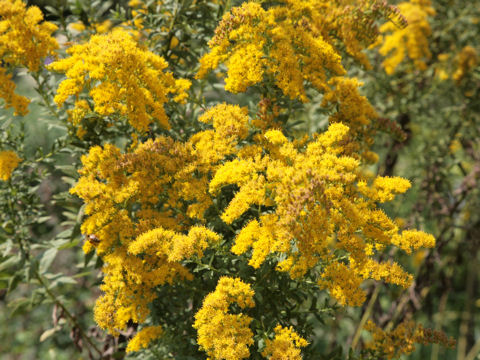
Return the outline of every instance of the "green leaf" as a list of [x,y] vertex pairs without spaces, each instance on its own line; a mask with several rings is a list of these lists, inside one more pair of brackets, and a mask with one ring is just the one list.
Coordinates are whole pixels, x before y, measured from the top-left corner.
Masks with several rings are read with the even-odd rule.
[[58,165],[57,164],[56,169],[60,170],[65,174],[73,178],[78,176],[77,170],[75,166],[71,165]]
[[92,271],[84,271],[86,272],[82,272],[77,274],[72,277],[74,278],[79,278],[91,275],[92,273]]
[[35,222],[39,224],[42,223],[46,222],[51,219],[51,216],[49,215],[47,216],[39,217]]
[[59,16],[59,10],[58,10],[55,8],[51,6],[47,5],[46,7],[45,5],[45,9],[50,13],[57,16],[58,18]]
[[61,284],[77,284],[77,281],[71,277],[67,276],[62,276],[52,281],[52,282],[49,287],[52,288],[53,288]]
[[76,212],[65,211],[61,214],[65,217],[70,220],[73,220],[73,224],[77,223],[76,222],[77,216],[77,212]]
[[38,271],[38,267],[39,265],[38,261],[36,258],[32,258],[31,260],[27,265],[24,270],[25,278],[25,282],[29,283],[31,279],[35,276],[35,272]]
[[9,303],[7,307],[12,308],[12,310],[9,316],[12,317],[21,312],[30,305],[30,300],[26,298],[18,298]]
[[75,239],[77,240],[67,242],[59,247],[58,246],[58,250],[61,250],[70,248],[74,247],[78,245],[80,241],[79,239]]
[[51,248],[44,252],[40,260],[39,269],[40,274],[42,274],[46,272],[54,260],[58,251],[59,250],[55,248]]
[[66,176],[62,176],[61,179],[61,180],[67,184],[71,185],[72,186],[76,183],[76,179]]
[[63,231],[58,234],[57,235],[56,237],[61,239],[62,238],[68,238],[70,237],[72,233],[72,229],[70,228],[68,229],[67,229]]
[[84,267],[88,267],[87,266],[90,261],[95,255],[95,251],[90,251],[89,253],[85,254],[84,261]]
[[21,260],[22,259],[18,256],[12,256],[0,263],[0,272],[1,272],[10,268],[15,265],[19,264]]
[[7,294],[13,292],[11,291],[15,290],[18,285],[21,281],[23,277],[22,276],[20,273],[15,273],[9,280],[8,284],[7,293]]

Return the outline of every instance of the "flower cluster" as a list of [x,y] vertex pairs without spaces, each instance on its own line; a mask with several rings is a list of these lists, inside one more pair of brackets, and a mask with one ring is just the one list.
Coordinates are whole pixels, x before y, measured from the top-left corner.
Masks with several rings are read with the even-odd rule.
[[385,24],[380,27],[380,32],[384,34],[380,42],[382,44],[379,51],[386,58],[382,64],[387,74],[393,74],[400,63],[407,58],[413,61],[415,67],[420,70],[426,70],[426,65],[425,61],[431,57],[428,41],[428,37],[431,33],[430,25],[427,17],[435,15],[435,11],[431,6],[430,0],[411,0],[408,2],[403,2],[398,5],[399,10],[408,22],[408,26],[402,28],[391,22]]
[[[178,279],[191,279],[193,275],[181,264],[184,259],[201,256],[208,246],[219,241],[219,235],[197,224],[225,186],[235,184],[239,188],[220,216],[225,223],[243,227],[234,240],[232,252],[236,254],[250,253],[250,266],[258,269],[269,256],[276,261],[278,270],[289,272],[292,278],[299,278],[315,267],[321,270],[318,280],[320,286],[326,288],[341,304],[362,305],[365,296],[360,286],[364,279],[372,278],[407,287],[412,279],[398,264],[389,262],[380,263],[374,259],[375,254],[388,246],[395,245],[407,252],[434,245],[433,237],[422,232],[406,231],[400,234],[397,225],[375,204],[392,200],[396,194],[405,192],[411,186],[407,180],[399,178],[377,177],[371,181],[362,174],[359,160],[344,154],[343,142],[349,131],[342,123],[333,123],[327,131],[304,143],[290,142],[278,128],[255,134],[253,144],[242,142],[250,134],[256,131],[245,110],[237,106],[223,104],[210,109],[200,117],[200,121],[212,125],[213,129],[198,132],[185,142],[176,141],[166,136],[140,144],[134,151],[123,154],[115,146],[94,147],[83,160],[82,176],[71,192],[86,200],[86,212],[89,216],[82,225],[82,233],[95,235],[99,240],[98,244],[85,243],[87,252],[95,246],[105,263],[104,296],[96,302],[96,322],[114,333],[126,326],[127,321],[143,322],[148,312],[148,305],[155,297],[155,288]],[[258,208],[258,217],[245,216],[251,208]],[[339,250],[347,255],[342,261],[335,255]]]
[[479,61],[479,57],[475,48],[469,46],[465,46],[460,52],[457,57],[457,68],[454,73],[452,77],[457,83],[459,83],[478,65]]
[[265,350],[261,353],[264,357],[270,360],[301,360],[301,348],[307,346],[308,342],[297,334],[292,328],[285,328],[279,325],[274,329],[275,333],[275,338],[272,340],[267,340]]
[[397,9],[381,1],[363,0],[359,1],[291,0],[283,0],[265,9],[255,2],[247,2],[224,16],[209,44],[211,52],[202,58],[198,77],[201,78],[224,62],[228,69],[225,89],[235,93],[244,91],[249,87],[265,81],[274,83],[285,95],[292,99],[298,99],[305,103],[309,100],[303,82],[307,82],[320,92],[328,90],[328,77],[344,75],[345,71],[341,63],[341,48],[345,47],[346,51],[356,59],[368,67],[369,63],[363,50],[375,41],[378,31],[375,22],[376,18],[395,19],[399,17]]
[[[173,101],[182,102],[187,98],[186,90],[190,87],[190,81],[183,79],[175,79],[171,73],[163,71],[169,66],[163,58],[141,47],[127,31],[118,28],[105,35],[93,35],[86,44],[75,45],[67,50],[70,57],[52,63],[49,68],[53,70],[65,73],[67,77],[60,85],[54,100],[60,107],[71,95],[75,96],[77,101],[71,120],[77,125],[85,111],[94,112],[103,116],[126,116],[130,124],[139,132],[147,131],[151,123],[156,121],[165,128],[170,128],[163,104],[169,101],[169,94],[174,94]],[[81,93],[86,88],[93,104],[81,97]]]
[[[267,152],[264,156],[260,152],[246,153],[233,160],[227,162],[217,170],[209,185],[209,190],[215,197],[224,185],[235,184],[240,188],[220,217],[228,224],[243,219],[243,215],[252,207],[269,209],[268,212],[248,221],[236,237],[232,252],[242,255],[251,249],[250,265],[258,269],[269,255],[280,254],[277,268],[281,271],[288,271],[293,278],[301,277],[319,264],[324,268],[318,284],[329,289],[332,295],[342,304],[361,305],[365,297],[359,286],[364,279],[372,278],[407,287],[412,278],[395,263],[380,263],[373,259],[374,254],[386,246],[396,245],[408,252],[421,246],[432,247],[435,243],[433,237],[422,232],[410,231],[399,232],[397,225],[378,208],[376,203],[392,200],[396,194],[405,192],[410,186],[408,181],[400,178],[378,177],[369,185],[359,169],[359,160],[343,155],[342,142],[349,130],[344,124],[337,123],[330,126],[329,130],[307,144],[304,150],[298,149],[278,130],[270,130],[265,133],[263,147]],[[334,248],[348,253],[348,263],[340,262],[333,255]]]
[[377,113],[369,102],[368,99],[360,94],[359,89],[362,84],[356,78],[334,77],[328,83],[333,87],[327,91],[323,99],[322,106],[332,106],[336,107],[336,111],[329,118],[329,123],[342,123],[348,125],[349,131],[345,138],[343,143],[344,153],[354,157],[359,157],[369,162],[374,163],[378,161],[378,156],[370,150],[373,143],[377,125],[374,120],[378,118]]
[[82,233],[93,234],[99,239],[99,244],[85,243],[84,248],[87,252],[95,248],[106,264],[103,270],[106,275],[102,289],[106,294],[96,304],[96,322],[113,332],[124,328],[129,319],[142,322],[148,312],[147,306],[154,298],[154,288],[177,278],[189,279],[192,275],[180,264],[181,260],[195,256],[200,257],[206,247],[220,239],[218,235],[204,227],[194,224],[203,219],[203,214],[212,204],[212,199],[208,191],[209,174],[220,166],[220,161],[236,152],[237,143],[248,135],[248,117],[245,110],[237,106],[220,105],[204,113],[199,120],[213,125],[213,129],[197,133],[186,143],[177,142],[167,136],[141,143],[133,152],[122,154],[116,146],[93,147],[87,156],[82,157],[83,169],[79,172],[83,175],[71,192],[81,197],[86,203],[86,214],[90,215],[82,225]]
[[358,156],[370,162],[376,162],[378,158],[370,149],[377,126],[375,121],[378,116],[366,98],[360,94],[359,88],[362,84],[356,79],[346,77],[342,62],[342,49],[369,68],[369,63],[363,50],[372,44],[377,37],[378,31],[375,19],[389,19],[403,25],[403,19],[396,8],[381,1],[324,1],[318,0],[288,1],[284,0],[271,6],[266,10],[256,2],[246,2],[242,6],[234,8],[221,21],[210,43],[211,52],[202,57],[201,64],[197,77],[201,78],[224,62],[227,68],[225,89],[235,93],[244,91],[251,86],[269,86],[273,84],[288,98],[308,102],[306,84],[325,94],[322,106],[329,106],[333,113],[329,122],[343,122],[351,128],[349,144],[345,149],[353,156]]
[[426,329],[420,324],[415,324],[415,322],[407,320],[396,326],[393,330],[385,331],[380,328],[371,321],[366,322],[365,329],[372,334],[372,340],[366,344],[365,348],[378,354],[383,358],[391,359],[399,357],[404,354],[411,354],[415,349],[415,344],[441,344],[444,346],[452,348],[455,347],[456,341],[452,338],[448,338],[443,332]]
[[229,313],[229,306],[234,303],[243,309],[255,306],[253,299],[254,292],[249,285],[237,278],[221,277],[215,291],[207,295],[200,310],[196,313],[194,327],[198,332],[198,343],[206,352],[211,359],[216,360],[237,360],[249,358],[250,354],[248,347],[253,344],[253,333],[249,327],[252,318],[243,314],[233,314]]
[[[356,186],[358,160],[338,155],[342,150],[335,143],[341,140],[348,130],[344,125],[334,123],[329,131],[310,144],[304,153],[297,152],[278,129],[269,131],[265,134],[270,155],[263,157],[249,149],[240,154],[244,157],[226,163],[218,168],[209,185],[210,192],[214,194],[226,183],[237,183],[241,188],[222,215],[224,221],[231,223],[253,205],[276,206],[276,211],[249,222],[238,235],[232,251],[242,253],[253,247],[251,265],[258,268],[269,253],[284,252],[288,257],[279,264],[279,269],[290,272],[293,276],[300,276],[323,259],[329,259],[329,247],[337,233],[338,242],[335,246],[351,252],[350,267],[339,263],[327,266],[320,282],[342,303],[359,305],[364,300],[358,287],[362,278],[372,277],[403,285],[408,284],[409,278],[397,264],[378,264],[369,257],[376,249],[392,243],[406,249],[433,245],[433,239],[423,233],[398,235],[396,226],[382,212],[375,208],[374,201],[385,201],[392,198],[395,192],[404,192],[408,187],[408,182],[395,178],[379,178],[369,187],[364,180]],[[168,186],[176,176],[181,184],[186,184],[179,176],[186,169],[177,170],[182,158],[193,162],[193,156],[198,157],[199,164],[211,164],[219,161],[216,140],[224,150],[225,144],[235,143],[236,137],[245,137],[245,121],[232,123],[232,119],[246,119],[240,108],[222,105],[209,111],[202,117],[203,121],[212,121],[221,136],[210,130],[195,135],[186,147],[165,138],[143,144],[132,154],[121,155],[117,149],[111,146],[93,148],[84,160],[83,176],[73,191],[87,201],[86,213],[91,215],[82,226],[83,232],[95,234],[101,240],[97,247],[100,254],[107,253],[104,257],[106,278],[102,288],[107,294],[97,302],[97,322],[113,331],[122,328],[130,318],[139,321],[146,315],[146,306],[153,298],[152,288],[171,279],[176,274],[188,279],[188,275],[177,261],[195,254],[201,256],[201,252],[208,244],[207,240],[216,241],[219,237],[205,229],[191,228],[187,235],[176,233],[187,219],[172,214],[180,198],[197,199],[186,194],[175,195],[172,189],[184,192],[189,188]],[[141,202],[143,209],[137,213],[138,224],[133,223],[125,208]],[[199,146],[199,136],[209,138],[211,146]],[[171,198],[164,203],[162,211],[156,210],[162,196]],[[315,225],[309,232],[304,225],[313,221]],[[365,240],[356,234],[360,229],[365,235]],[[344,280],[338,279],[338,274],[347,274]],[[223,150],[222,158],[232,152]],[[369,196],[371,200],[364,199],[358,195]],[[354,203],[349,198],[358,198]]]
[[132,352],[137,351],[143,348],[147,348],[151,342],[160,337],[163,333],[161,326],[149,326],[142,329],[130,340],[126,349],[126,352]]
[[0,179],[4,181],[7,181],[11,176],[12,172],[18,165],[22,159],[20,159],[16,153],[12,151],[0,151]]
[[12,75],[7,72],[5,68],[0,66],[0,98],[4,98],[3,99],[5,103],[5,108],[14,107],[14,115],[26,115],[28,112],[28,107],[30,100],[23,96],[19,95],[15,93],[16,84],[12,80]]
[[49,55],[53,55],[58,46],[56,39],[51,34],[57,29],[56,25],[49,22],[43,21],[43,15],[40,9],[34,5],[27,8],[24,2],[20,0],[0,0],[0,98],[4,99],[6,108],[13,107],[15,110],[15,114],[24,115],[28,112],[27,108],[29,103],[28,99],[22,96],[15,94],[15,84],[11,79],[12,75],[7,72],[8,67],[24,67],[33,72],[37,72],[42,64],[42,59]]
[[[161,197],[167,197],[174,176],[178,176],[181,183],[177,165],[189,160],[185,147],[175,143],[167,138],[161,138],[154,142],[143,143],[134,153],[122,155],[116,147],[107,144],[104,148],[96,147],[92,148],[88,157],[83,157],[82,177],[79,182],[71,191],[84,199],[87,204],[86,213],[92,215],[82,224],[82,233],[93,234],[100,240],[98,244],[85,243],[85,250],[89,251],[95,246],[99,254],[103,256],[106,265],[103,270],[106,275],[102,289],[107,294],[97,302],[96,319],[99,324],[113,332],[123,328],[130,319],[141,323],[148,312],[147,306],[154,298],[154,287],[172,281],[177,277],[191,278],[189,273],[178,261],[195,254],[199,257],[209,241],[217,241],[219,236],[203,227],[191,227],[185,234],[184,217],[174,213],[176,202],[181,200],[172,197],[170,204]],[[133,214],[130,209],[137,204],[141,204],[141,209]]]

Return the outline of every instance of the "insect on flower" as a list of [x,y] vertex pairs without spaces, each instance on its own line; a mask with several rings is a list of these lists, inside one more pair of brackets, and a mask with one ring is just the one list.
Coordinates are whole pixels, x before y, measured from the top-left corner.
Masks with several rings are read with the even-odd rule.
[[93,234],[90,234],[85,236],[85,241],[87,241],[91,244],[96,247],[100,242],[100,239]]

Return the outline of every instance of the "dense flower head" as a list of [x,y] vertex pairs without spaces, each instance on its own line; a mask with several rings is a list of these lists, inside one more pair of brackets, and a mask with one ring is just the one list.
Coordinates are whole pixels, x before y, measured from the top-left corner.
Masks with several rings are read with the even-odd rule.
[[7,181],[11,176],[12,172],[18,165],[22,159],[20,159],[16,153],[12,151],[0,151],[0,179],[4,181]]
[[[368,62],[363,50],[377,38],[378,32],[376,23],[372,18],[390,19],[396,23],[402,23],[397,9],[383,2],[375,1],[337,1],[303,0],[277,2],[265,10],[261,5],[255,2],[247,2],[233,9],[224,16],[209,44],[211,52],[203,56],[197,77],[203,77],[210,71],[219,67],[222,62],[228,67],[225,82],[225,89],[235,93],[244,91],[251,86],[268,86],[275,84],[285,96],[305,102],[309,100],[306,91],[307,84],[324,94],[322,106],[331,110],[330,123],[343,122],[351,128],[344,151],[352,156],[374,163],[378,160],[378,156],[370,150],[377,127],[377,114],[367,99],[360,94],[361,83],[355,78],[348,78],[342,65],[342,49],[368,67]],[[271,107],[273,111],[253,120],[255,125],[263,129],[277,126],[275,119],[281,112],[274,103]],[[275,103],[275,99],[263,98],[259,105],[260,112],[264,111],[271,102]]]
[[[434,244],[433,237],[422,232],[405,231],[400,233],[397,225],[377,207],[377,203],[392,200],[396,194],[405,192],[410,186],[407,180],[395,177],[378,177],[370,184],[363,177],[357,160],[345,154],[341,144],[349,130],[344,124],[336,123],[330,126],[329,130],[307,143],[305,149],[298,149],[278,130],[270,130],[265,133],[266,142],[262,145],[268,152],[263,155],[258,153],[226,162],[216,172],[209,185],[209,190],[214,197],[224,185],[235,184],[240,188],[220,216],[228,225],[241,219],[250,208],[271,209],[266,213],[247,221],[236,237],[232,251],[236,254],[250,253],[249,265],[259,268],[269,256],[279,255],[277,270],[289,272],[293,278],[301,277],[321,263],[323,270],[319,279],[319,285],[329,289],[331,294],[342,304],[359,305],[364,302],[364,293],[359,287],[365,279],[372,278],[407,287],[412,279],[398,264],[390,262],[381,263],[374,260],[375,253],[390,245],[395,245],[408,252],[423,246],[431,248]],[[345,251],[348,255],[348,262],[339,262],[333,254],[334,249]]]
[[[202,187],[185,188],[182,184],[191,179],[191,173],[184,168],[193,157],[189,147],[162,136],[154,142],[150,141],[142,144],[131,153],[123,154],[113,145],[91,148],[89,155],[82,158],[83,165],[82,176],[71,192],[80,196],[86,201],[86,212],[89,216],[82,225],[82,233],[93,234],[100,240],[97,244],[85,243],[85,251],[91,251],[94,247],[105,262],[103,270],[105,274],[104,283],[100,288],[106,293],[96,302],[95,317],[98,324],[114,333],[124,328],[129,320],[142,323],[149,312],[147,306],[155,297],[155,287],[181,279],[191,279],[192,275],[181,263],[183,259],[195,256],[202,257],[204,248],[219,240],[219,235],[205,227],[197,225],[185,215],[175,212],[181,201],[187,202],[197,196],[202,200]],[[137,211],[131,212],[132,207],[138,207]],[[203,187],[206,194],[206,183]]]
[[12,79],[12,74],[8,73],[6,68],[0,66],[0,97],[4,100],[5,104],[5,108],[13,107],[14,111],[14,115],[26,115],[28,112],[28,106],[30,102],[29,98],[24,97],[15,93],[16,85]]
[[324,41],[321,36],[315,37],[307,30],[308,24],[299,23],[301,19],[288,16],[287,7],[280,6],[264,10],[259,4],[252,2],[247,2],[240,7],[232,9],[231,13],[226,14],[217,29],[214,37],[210,42],[211,52],[201,59],[201,66],[198,76],[203,77],[211,70],[217,68],[219,64],[225,62],[228,69],[225,89],[235,93],[245,91],[247,87],[260,83],[269,76],[285,95],[293,99],[297,98],[303,101],[307,101],[303,82],[308,81],[321,91],[325,88],[326,76],[326,71],[339,75],[345,72],[340,62],[342,58],[335,51],[331,45]]
[[95,245],[86,240],[84,248],[87,252],[95,249],[104,261],[104,283],[101,287],[105,294],[98,300],[95,309],[95,318],[98,324],[115,334],[126,326],[129,319],[142,324],[149,312],[148,305],[155,297],[155,287],[181,279],[191,279],[192,275],[180,262],[185,258],[202,257],[204,249],[220,239],[219,235],[205,227],[196,224],[203,219],[203,212],[213,204],[208,189],[209,176],[220,165],[220,161],[236,152],[238,142],[247,136],[249,119],[245,109],[235,106],[224,104],[206,111],[199,119],[214,127],[198,133],[185,143],[175,141],[168,137],[162,137],[140,144],[130,152],[122,154],[118,148],[110,144],[91,148],[88,155],[82,157],[81,179],[71,191],[86,201],[86,218],[81,227],[83,234],[94,234],[99,241]]
[[[341,123],[333,123],[326,132],[300,142],[291,141],[280,128],[267,130],[255,136],[253,145],[242,141],[256,130],[245,109],[235,106],[222,104],[206,111],[199,119],[214,128],[198,132],[184,143],[164,136],[143,143],[123,154],[113,145],[92,148],[88,156],[83,157],[82,176],[72,192],[85,200],[87,217],[82,226],[82,233],[95,235],[99,240],[98,244],[85,243],[87,251],[95,247],[105,263],[104,296],[97,301],[96,319],[99,324],[113,332],[123,328],[129,320],[142,323],[148,313],[148,305],[155,297],[155,287],[180,279],[191,279],[192,275],[182,264],[183,260],[195,257],[201,258],[205,249],[220,240],[220,236],[203,225],[205,211],[211,207],[226,185],[235,185],[239,188],[223,209],[219,209],[222,221],[242,229],[236,235],[231,251],[235,254],[248,254],[251,267],[258,268],[269,258],[275,259],[279,271],[288,272],[292,278],[300,278],[314,268],[318,268],[318,284],[344,305],[361,305],[366,297],[360,286],[365,279],[375,279],[407,287],[412,277],[394,262],[379,262],[374,257],[387,246],[396,246],[407,252],[434,245],[433,237],[422,232],[409,230],[400,232],[398,227],[376,204],[391,200],[411,187],[407,180],[396,177],[377,177],[371,180],[363,176],[359,160],[349,155],[347,136],[350,129]],[[339,251],[346,254],[341,261],[336,255]],[[259,216],[246,216],[250,209]]]
[[[173,94],[173,101],[182,102],[187,98],[186,90],[190,87],[190,81],[183,79],[175,79],[171,73],[163,71],[169,66],[164,59],[140,46],[126,30],[116,28],[112,32],[102,35],[93,35],[87,43],[74,45],[66,51],[71,56],[53,63],[48,67],[53,70],[65,73],[67,77],[59,86],[54,101],[61,107],[70,96],[75,96],[78,101],[84,89],[88,90],[90,110],[104,116],[113,116],[118,115],[127,117],[129,123],[140,132],[147,131],[151,123],[156,121],[165,128],[170,128],[163,104],[169,101],[169,94]],[[85,111],[85,104],[77,102],[74,110]],[[73,116],[74,123],[80,121]]]
[[207,295],[200,310],[196,313],[194,327],[198,332],[198,343],[212,360],[238,360],[248,358],[250,354],[248,347],[253,344],[253,333],[249,327],[252,318],[243,314],[233,314],[229,313],[229,306],[234,303],[243,309],[255,306],[253,299],[254,292],[248,284],[237,278],[223,277],[218,281],[215,291]]
[[275,333],[275,336],[273,340],[267,340],[265,350],[261,353],[264,357],[270,360],[302,360],[301,352],[301,348],[307,346],[308,342],[297,334],[292,327],[285,328],[279,325],[274,329]]
[[247,136],[249,119],[245,109],[236,106],[224,104],[206,111],[199,120],[214,127],[194,134],[187,142],[174,141],[171,137],[161,137],[140,144],[129,152],[122,154],[118,148],[110,144],[91,148],[88,155],[82,157],[83,167],[80,171],[81,177],[71,192],[81,197],[86,203],[85,211],[88,216],[81,227],[83,234],[94,234],[100,241],[95,245],[87,241],[84,246],[86,252],[96,249],[106,264],[103,270],[105,274],[104,283],[101,287],[105,294],[96,302],[95,317],[98,324],[114,333],[124,328],[129,320],[142,323],[149,312],[147,306],[155,297],[155,287],[181,279],[192,279],[192,274],[180,263],[184,259],[203,256],[203,250],[220,239],[219,235],[197,223],[203,221],[203,214],[212,204],[212,198],[208,191],[208,182],[212,172],[221,165],[222,160],[236,152],[238,142]]
[[151,342],[160,337],[163,333],[162,326],[147,326],[138,331],[136,335],[130,340],[126,349],[126,352],[132,352],[137,351],[143,348],[147,348]]
[[1,62],[0,71],[0,98],[4,99],[7,108],[12,107],[15,109],[15,114],[24,115],[28,112],[27,107],[29,103],[28,99],[22,96],[15,94],[15,85],[11,79],[11,75],[7,73],[7,67],[24,67],[33,72],[38,71],[43,60],[46,56],[53,55],[58,46],[56,39],[51,34],[57,29],[56,25],[49,22],[43,21],[43,15],[41,11],[38,7],[34,6],[27,7],[23,1],[19,0],[0,0],[0,58]]
[[43,21],[43,15],[40,9],[34,5],[27,8],[24,2],[20,0],[0,0],[0,58],[5,62],[12,65],[19,65],[27,67],[30,71],[37,71],[41,65],[42,59],[49,55],[53,55],[58,46],[56,39],[51,34],[57,29],[56,25],[49,22]]
[[[203,213],[212,203],[208,188],[208,175],[220,165],[220,161],[236,152],[238,142],[248,134],[248,117],[245,110],[237,106],[227,105],[220,105],[209,110],[201,116],[201,120],[208,123],[212,122],[213,129],[198,132],[185,143],[175,141],[168,137],[162,137],[142,143],[132,152],[124,154],[115,146],[108,144],[103,147],[93,147],[87,156],[82,157],[83,168],[80,172],[82,176],[72,191],[86,201],[86,213],[90,216],[85,220],[82,229],[85,234],[94,234],[103,241],[96,248],[101,253],[108,251],[118,235],[121,241],[132,237],[132,231],[123,229],[131,222],[115,221],[122,212],[118,208],[119,204],[141,203],[139,230],[135,235],[163,226],[167,230],[184,231],[189,229],[179,224],[189,224],[188,217],[202,219]],[[174,210],[185,206],[187,212],[183,215]],[[117,235],[112,237],[110,231],[118,228]]]
[[334,77],[328,82],[331,87],[326,93],[323,99],[322,106],[335,106],[336,110],[329,118],[329,123],[343,123],[349,127],[349,132],[345,136],[343,145],[345,154],[356,157],[360,157],[368,162],[375,163],[379,157],[370,150],[378,126],[375,120],[378,118],[377,113],[366,97],[361,94],[359,89],[362,84],[357,78]]
[[362,51],[373,42],[377,34],[377,29],[372,17],[387,18],[397,17],[396,9],[380,1],[363,1],[286,0],[275,3],[266,10],[257,2],[245,2],[239,7],[234,7],[230,13],[225,14],[209,44],[211,52],[202,58],[198,77],[203,77],[222,63],[227,65],[226,90],[236,93],[245,91],[248,87],[264,82],[272,81],[288,98],[309,101],[303,83],[307,82],[320,92],[328,90],[328,77],[344,75],[345,71],[341,63],[342,58],[340,49],[343,45],[348,53],[368,67],[368,60]]
[[391,22],[385,24],[380,27],[380,31],[383,35],[380,41],[381,45],[380,50],[380,54],[386,57],[382,64],[387,74],[393,74],[401,62],[408,58],[414,63],[415,68],[422,70],[426,69],[426,60],[430,59],[431,55],[429,48],[428,37],[431,33],[428,17],[435,15],[435,11],[431,6],[430,0],[409,0],[411,1],[399,3],[398,7],[401,13],[407,20],[408,26],[402,28]]

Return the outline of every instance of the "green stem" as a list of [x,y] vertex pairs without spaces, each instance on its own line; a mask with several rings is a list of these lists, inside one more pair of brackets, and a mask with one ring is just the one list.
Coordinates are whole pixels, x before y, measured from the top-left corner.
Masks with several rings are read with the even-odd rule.
[[371,315],[373,307],[378,297],[380,290],[380,285],[375,283],[375,287],[366,308],[355,332],[351,346],[352,351],[353,349],[354,351],[359,341],[362,329],[363,329],[365,324]]
[[32,73],[32,77],[33,77],[37,85],[35,89],[36,91],[40,96],[43,101],[43,103],[50,112],[57,120],[61,121],[60,115],[58,113],[52,105],[49,100],[48,97],[43,88],[43,84],[40,83],[39,78],[39,74],[38,72],[36,73]]
[[74,316],[70,312],[66,307],[49,288],[39,273],[35,270],[35,277],[44,288],[46,292],[54,302],[57,306],[61,308],[63,312],[73,325],[79,331],[81,335],[84,339],[98,354],[102,355],[102,353],[96,345],[85,332]]

